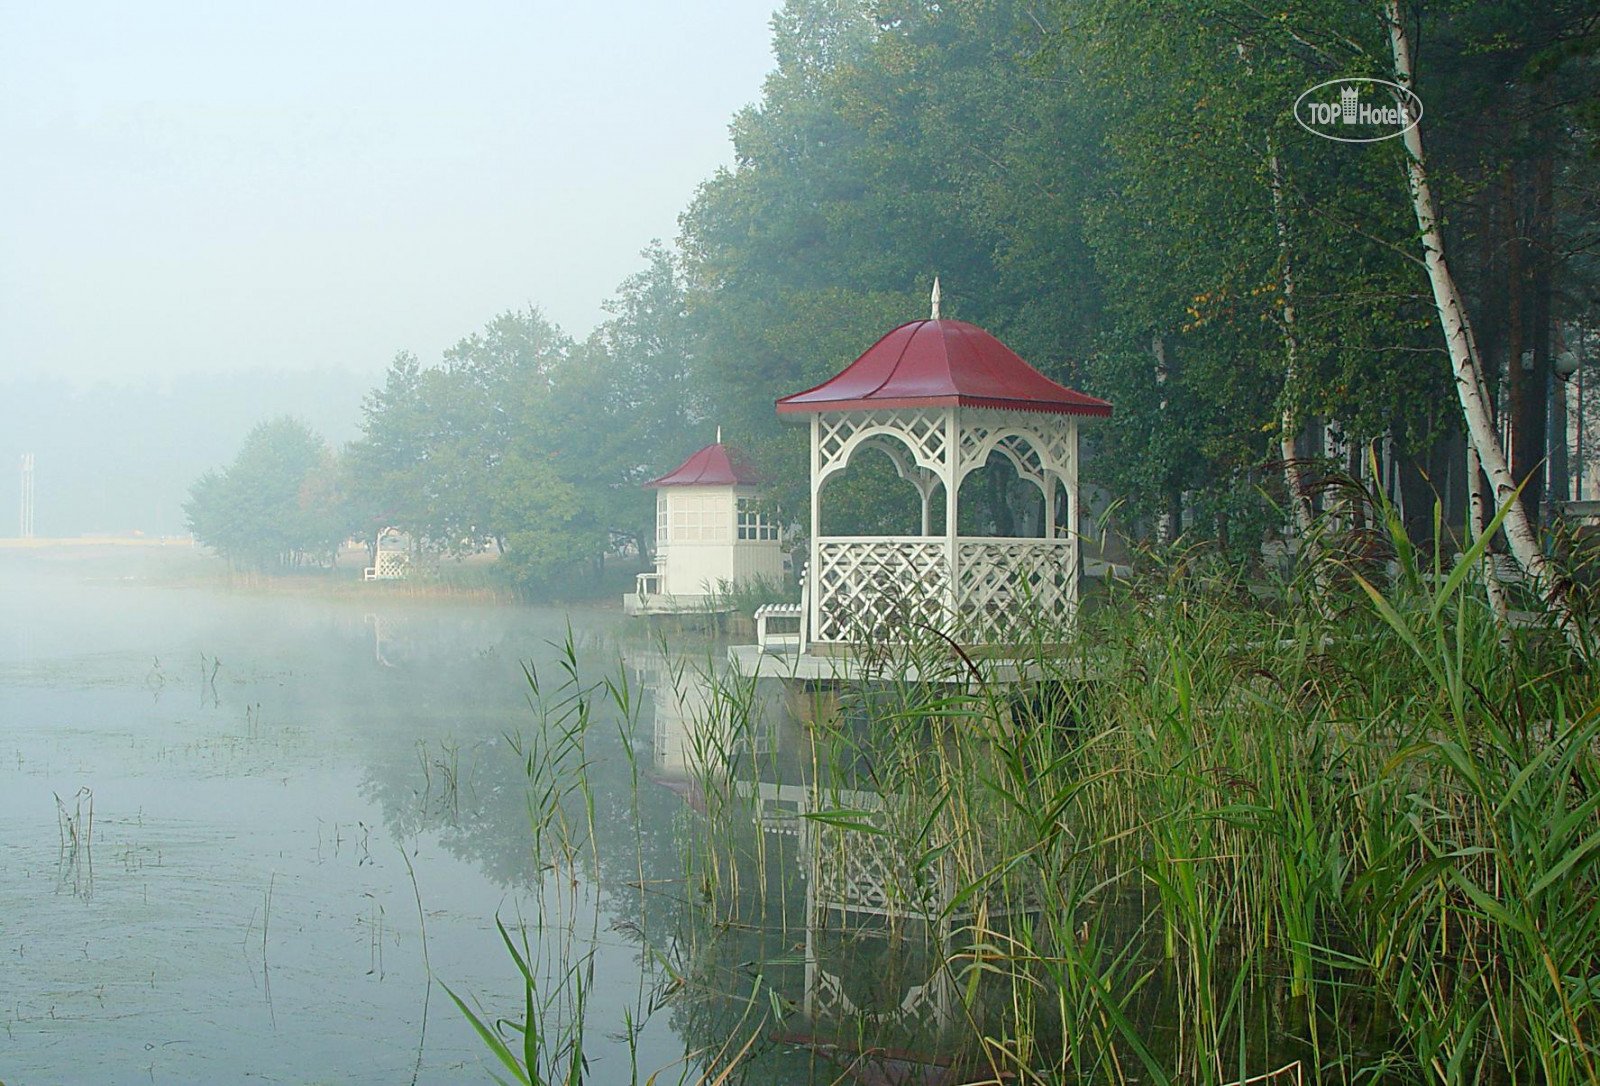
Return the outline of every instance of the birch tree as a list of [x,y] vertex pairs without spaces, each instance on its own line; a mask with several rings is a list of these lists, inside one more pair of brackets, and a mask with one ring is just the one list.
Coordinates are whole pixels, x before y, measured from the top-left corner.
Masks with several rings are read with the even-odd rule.
[[[1518,497],[1518,490],[1497,431],[1483,377],[1481,363],[1462,295],[1449,268],[1438,213],[1428,178],[1420,122],[1408,97],[1397,95],[1403,117],[1408,123],[1402,137],[1405,146],[1408,184],[1423,249],[1424,263],[1452,366],[1455,386],[1472,446],[1491,485],[1496,509],[1507,507],[1502,527],[1517,563],[1532,582],[1540,598],[1575,651],[1585,651],[1581,634],[1572,612],[1567,585],[1542,552],[1535,529]],[[1409,91],[1414,80],[1410,42],[1397,0],[1385,0],[1383,10],[1397,83]]]

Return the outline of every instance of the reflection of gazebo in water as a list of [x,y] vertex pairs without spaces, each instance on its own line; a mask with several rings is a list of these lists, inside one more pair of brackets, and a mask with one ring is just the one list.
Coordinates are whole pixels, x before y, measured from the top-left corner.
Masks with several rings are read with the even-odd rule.
[[[905,638],[918,628],[941,631],[968,646],[1005,646],[1026,640],[1028,623],[1059,628],[1072,620],[1079,597],[1079,419],[1109,416],[1110,403],[1049,381],[988,332],[965,322],[939,319],[936,292],[933,318],[896,327],[835,377],[813,388],[781,398],[776,403],[779,414],[809,416],[811,527],[802,640],[816,656],[846,655],[876,640]],[[900,536],[831,536],[822,534],[825,486],[867,448],[882,451],[920,496],[920,530]],[[1033,537],[966,536],[960,531],[962,484],[996,454],[1008,460],[1021,479],[1036,486],[1043,500]],[[942,498],[943,516],[935,521],[935,500]]]
[[752,693],[747,708],[752,722],[737,730],[728,723],[733,711],[726,691],[719,690],[709,672],[709,661],[655,650],[623,649],[623,659],[643,695],[651,716],[651,779],[693,799],[703,779],[722,780],[730,769],[722,760],[743,759],[746,768],[766,762],[778,742],[776,720],[770,718],[768,702]]
[[[889,807],[900,799],[862,790],[829,792],[808,790],[797,797],[802,854],[806,862],[804,1011],[815,1023],[855,1021],[919,1033],[936,1033],[952,1023],[960,1005],[945,958],[956,949],[956,931],[973,917],[971,908],[951,908],[956,893],[953,866],[944,857],[922,866],[908,858],[900,835],[883,832]],[[848,809],[863,828],[808,816],[813,811]],[[860,958],[878,963],[866,973],[852,964]]]
[[[732,830],[748,815],[757,845],[727,847],[729,864],[751,864],[725,885],[763,888],[748,901],[760,915],[739,914],[751,932],[766,931],[786,960],[765,981],[801,1009],[818,1035],[836,1041],[860,1026],[869,1027],[875,1043],[930,1044],[963,1015],[989,1002],[958,983],[959,959],[970,953],[975,922],[997,931],[1030,900],[1020,877],[1007,871],[970,887],[971,870],[999,867],[993,843],[970,836],[947,848],[922,797],[881,792],[874,784],[875,770],[863,759],[870,716],[853,710],[821,734],[807,737],[787,702],[753,689],[731,695],[691,658],[652,650],[626,650],[624,656],[652,720],[647,777],[670,789],[723,830]],[[767,891],[774,888],[784,904],[767,913]],[[789,952],[803,937],[803,958]]]
[[791,838],[804,887],[804,969],[799,1004],[815,1027],[827,1029],[850,1023],[870,1026],[902,1041],[933,1038],[974,1007],[966,1005],[951,960],[969,953],[975,922],[1000,931],[1016,913],[1029,911],[1022,889],[1004,875],[976,892],[963,893],[955,859],[947,849],[917,848],[914,839],[927,812],[908,807],[906,797],[871,790],[741,779],[733,781],[733,793],[750,805],[761,832]]

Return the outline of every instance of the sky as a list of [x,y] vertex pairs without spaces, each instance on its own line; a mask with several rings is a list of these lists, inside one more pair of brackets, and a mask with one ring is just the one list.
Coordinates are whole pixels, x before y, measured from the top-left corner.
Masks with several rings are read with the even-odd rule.
[[770,59],[770,0],[667,3],[468,0],[458,5],[412,3],[42,3],[0,0],[0,384],[50,379],[76,385],[170,382],[178,376],[283,369],[377,374],[401,348],[428,361],[502,311],[534,304],[576,337],[602,319],[601,303],[642,263],[638,252],[653,238],[671,239],[698,183],[732,160],[727,126],[736,110],[757,100]]

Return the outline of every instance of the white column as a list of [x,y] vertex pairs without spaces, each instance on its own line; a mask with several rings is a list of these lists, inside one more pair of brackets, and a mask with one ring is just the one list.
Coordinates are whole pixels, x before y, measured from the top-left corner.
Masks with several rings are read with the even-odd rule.
[[1055,503],[1057,486],[1065,486],[1065,481],[1060,474],[1060,465],[1053,464],[1050,457],[1043,451],[1049,448],[1046,433],[1040,430],[1029,436],[1030,440],[1036,442],[1035,448],[1038,450],[1041,463],[1041,473],[1045,486],[1045,495],[1043,525],[1043,538],[1053,541],[1056,537],[1056,522]]
[[803,644],[814,639],[819,628],[820,602],[820,488],[821,455],[820,451],[821,415],[813,412],[810,416],[810,481],[811,491],[809,559],[806,572],[805,593],[808,603],[801,640]]
[[[946,544],[947,606],[948,620],[953,627],[960,612],[959,568],[957,539],[958,531],[960,475],[962,468],[960,461],[961,442],[960,437],[961,412],[959,407],[946,408],[944,421],[945,431],[944,480],[946,491]],[[954,628],[944,631],[953,637],[958,637],[958,632]]]
[[1067,514],[1067,526],[1070,542],[1068,548],[1070,567],[1069,586],[1067,595],[1074,612],[1078,601],[1081,576],[1080,487],[1080,464],[1079,423],[1076,417],[1068,416],[1068,457],[1066,485],[1068,503]]

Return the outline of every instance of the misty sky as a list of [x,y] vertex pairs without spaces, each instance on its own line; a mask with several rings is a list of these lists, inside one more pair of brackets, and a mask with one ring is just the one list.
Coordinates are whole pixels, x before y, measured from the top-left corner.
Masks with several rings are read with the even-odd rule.
[[0,0],[0,380],[145,381],[189,372],[334,367],[375,375],[400,347],[430,358],[504,309],[535,303],[575,336],[588,332],[616,283],[640,266],[637,251],[653,237],[671,238],[697,183],[732,158],[726,127],[735,110],[757,99],[769,57],[770,1],[587,4],[474,0],[458,5],[407,3],[221,3],[53,4]]

